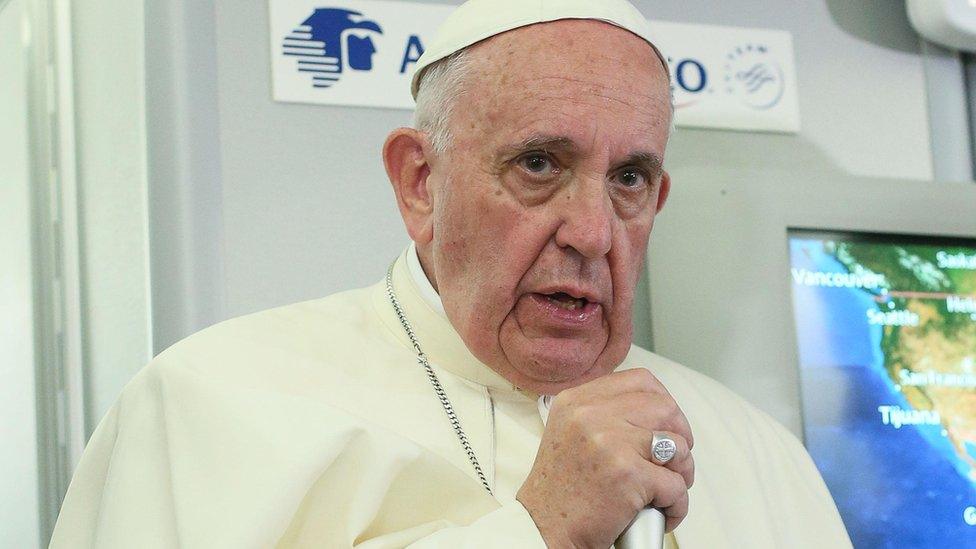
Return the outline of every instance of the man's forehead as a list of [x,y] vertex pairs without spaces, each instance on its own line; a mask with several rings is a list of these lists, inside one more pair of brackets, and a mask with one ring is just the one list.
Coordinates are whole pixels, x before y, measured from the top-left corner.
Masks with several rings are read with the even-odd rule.
[[571,109],[575,116],[608,114],[599,118],[606,120],[616,114],[621,122],[641,123],[643,130],[663,119],[665,127],[670,121],[670,84],[662,68],[654,62],[654,53],[648,44],[628,31],[603,22],[590,20],[560,20],[523,27],[494,36],[466,50],[464,84],[458,96],[457,114],[464,118],[466,114],[492,122],[518,120],[519,124],[528,125],[561,109]]
[[[479,44],[470,51],[470,67],[456,113],[462,119],[485,122],[498,131],[504,125],[520,128],[528,134],[592,135],[598,133],[596,126],[613,123],[613,132],[625,137],[647,136],[648,129],[661,125],[666,131],[670,118],[670,86],[660,69],[641,61],[653,59],[653,55],[645,43],[616,28],[601,28],[601,23],[589,21],[547,23],[546,34],[552,35],[552,27],[569,26],[576,37],[575,43],[554,43],[548,40],[536,41],[531,28],[522,28]],[[605,50],[611,45],[617,47],[601,52],[590,52],[595,44]]]
[[670,86],[663,69],[653,63],[654,53],[647,43],[625,30],[598,21],[580,20],[563,20],[519,28],[490,38],[467,49],[467,91],[476,90],[475,95],[486,101],[508,99],[514,94],[526,99],[553,100],[579,89],[609,102],[622,102],[643,111],[651,103],[663,98],[670,105]]
[[584,70],[595,63],[565,50],[560,58],[553,57],[540,64],[520,65],[519,61],[533,56],[520,55],[491,57],[480,51],[453,110],[453,124],[458,142],[493,142],[495,147],[525,148],[531,145],[588,154],[604,151],[615,157],[647,151],[663,156],[670,123],[669,88],[662,75],[644,66],[634,71],[626,71],[612,65],[597,63],[594,70]]

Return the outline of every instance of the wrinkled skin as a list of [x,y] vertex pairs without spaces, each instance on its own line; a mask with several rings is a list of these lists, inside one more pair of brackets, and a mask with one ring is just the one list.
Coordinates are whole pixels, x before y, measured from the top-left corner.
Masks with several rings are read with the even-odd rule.
[[[666,200],[670,181],[662,166],[670,121],[669,88],[666,72],[647,43],[624,30],[596,21],[561,21],[518,29],[492,38],[470,49],[473,68],[452,116],[453,146],[440,155],[424,147],[428,171],[423,185],[430,207],[423,215],[404,215],[427,273],[441,296],[448,318],[475,356],[519,387],[550,395],[611,372],[625,357],[632,340],[632,304],[654,218]],[[559,292],[589,299],[583,320],[553,312],[540,295]]]
[[[593,20],[567,20],[530,26],[498,35],[469,49],[472,67],[451,117],[453,141],[445,152],[434,152],[426,135],[409,127],[393,131],[384,146],[384,160],[409,234],[416,244],[425,272],[438,291],[450,321],[474,356],[517,386],[541,394],[556,394],[533,468],[517,495],[550,547],[608,547],[641,509],[650,504],[663,510],[671,530],[688,514],[688,490],[694,480],[693,440],[687,419],[664,386],[646,370],[611,373],[627,355],[632,339],[632,305],[654,219],[666,201],[671,181],[662,167],[671,116],[667,73],[650,46],[630,32]],[[667,465],[652,463],[649,448],[654,432],[672,435],[680,451]]]

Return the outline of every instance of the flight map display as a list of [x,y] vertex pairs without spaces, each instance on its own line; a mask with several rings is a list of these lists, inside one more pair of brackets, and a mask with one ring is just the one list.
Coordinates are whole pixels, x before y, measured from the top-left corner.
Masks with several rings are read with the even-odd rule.
[[799,355],[805,443],[828,486],[856,547],[976,547],[976,244],[976,240],[931,238],[792,230],[789,237],[793,307]]

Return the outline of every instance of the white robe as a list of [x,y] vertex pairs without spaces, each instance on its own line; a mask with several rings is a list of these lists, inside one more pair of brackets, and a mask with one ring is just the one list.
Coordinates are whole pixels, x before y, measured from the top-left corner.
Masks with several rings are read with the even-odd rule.
[[[488,495],[473,471],[387,298],[384,284],[229,320],[194,335],[163,352],[135,377],[94,433],[68,490],[51,547],[209,547],[546,547],[531,518],[514,496],[532,466],[543,428],[535,395],[518,389],[473,357],[444,315],[425,301],[402,256],[393,273],[397,295],[454,407],[495,494]],[[809,456],[787,430],[713,380],[634,346],[620,368],[647,367],[666,385],[688,416],[695,435],[696,483],[690,492],[690,513],[672,538],[681,549],[735,547],[766,548],[851,547],[841,519]]]

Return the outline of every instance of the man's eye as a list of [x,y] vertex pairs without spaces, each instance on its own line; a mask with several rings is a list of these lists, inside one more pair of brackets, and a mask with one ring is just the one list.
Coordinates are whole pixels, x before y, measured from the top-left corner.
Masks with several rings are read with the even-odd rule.
[[627,169],[620,171],[616,178],[623,186],[632,188],[648,184],[647,183],[647,178],[643,173],[635,169]]
[[546,155],[539,153],[526,155],[519,159],[518,164],[527,171],[534,174],[547,174],[557,171],[552,160]]

